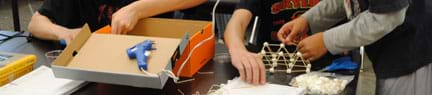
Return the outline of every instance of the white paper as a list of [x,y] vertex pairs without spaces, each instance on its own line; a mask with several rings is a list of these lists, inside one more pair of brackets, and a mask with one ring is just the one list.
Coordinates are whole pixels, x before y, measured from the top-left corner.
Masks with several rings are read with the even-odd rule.
[[233,80],[229,80],[227,84],[221,84],[221,88],[213,93],[210,94],[213,95],[304,95],[304,89],[302,88],[298,88],[282,85],[268,83],[264,85],[252,85],[245,82],[238,78],[234,78]]
[[2,87],[0,87],[0,95],[60,95],[71,94],[72,91],[77,90],[81,85],[86,82],[82,81],[78,81],[66,79],[59,78],[55,78],[53,74],[52,69],[45,66],[42,66],[37,69],[10,83]]

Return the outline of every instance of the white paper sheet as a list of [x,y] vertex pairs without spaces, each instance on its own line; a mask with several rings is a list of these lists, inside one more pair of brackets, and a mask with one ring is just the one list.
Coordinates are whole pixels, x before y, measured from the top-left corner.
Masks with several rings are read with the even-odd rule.
[[86,83],[83,81],[78,81],[66,79],[59,78],[55,78],[53,74],[52,69],[45,66],[42,66],[37,69],[10,83],[4,86],[0,87],[0,95],[61,95],[70,94],[77,89]]
[[297,88],[283,85],[275,84],[268,83],[264,85],[252,85],[245,82],[238,78],[234,78],[233,80],[229,80],[227,84],[221,84],[221,88],[210,94],[211,95],[304,95],[304,89],[302,88]]

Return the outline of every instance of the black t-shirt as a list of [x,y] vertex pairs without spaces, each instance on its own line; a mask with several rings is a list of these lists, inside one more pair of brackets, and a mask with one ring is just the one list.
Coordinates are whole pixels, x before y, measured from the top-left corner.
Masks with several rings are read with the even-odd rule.
[[254,19],[256,15],[257,16],[259,17],[259,29],[259,33],[257,39],[258,39],[257,43],[261,43],[265,41],[272,43],[280,43],[277,39],[277,33],[282,25],[299,16],[310,8],[317,4],[320,0],[241,0],[238,6],[238,9],[244,9],[248,10],[253,13],[253,17]]
[[111,21],[111,17],[113,13],[122,7],[127,5],[135,1],[136,0],[44,0],[44,2],[40,9],[38,11],[40,14],[45,16],[49,18],[53,23],[69,28],[76,28],[81,27],[85,24],[83,23],[88,23],[92,31],[94,31],[106,25],[109,25]]

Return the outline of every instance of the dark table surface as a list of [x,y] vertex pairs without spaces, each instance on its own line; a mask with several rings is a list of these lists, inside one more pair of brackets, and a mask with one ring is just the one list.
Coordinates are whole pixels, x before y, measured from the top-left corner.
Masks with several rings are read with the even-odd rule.
[[[224,83],[238,75],[236,69],[230,64],[230,60],[226,52],[226,48],[221,44],[217,44],[216,56],[213,60],[205,65],[199,72],[203,72],[197,74],[192,78],[196,78],[194,81],[178,84],[174,83],[171,78],[168,80],[163,89],[157,89],[143,88],[119,85],[91,82],[78,90],[71,95],[132,95],[136,94],[145,95],[183,95],[180,93],[184,93],[185,95],[189,95],[197,93],[204,94],[209,90],[212,85]],[[34,67],[36,68],[42,65],[50,66],[50,65],[46,58],[44,57],[44,53],[48,51],[62,48],[53,42],[48,41],[32,40],[29,42],[24,38],[15,38],[5,42],[0,43],[0,51],[13,52],[18,53],[33,54],[37,56],[38,60]],[[291,78],[296,75],[286,74],[273,74],[267,76],[267,80],[272,83],[282,84],[287,85]],[[345,88],[344,94],[349,95],[355,94],[356,80],[350,83],[346,89]]]

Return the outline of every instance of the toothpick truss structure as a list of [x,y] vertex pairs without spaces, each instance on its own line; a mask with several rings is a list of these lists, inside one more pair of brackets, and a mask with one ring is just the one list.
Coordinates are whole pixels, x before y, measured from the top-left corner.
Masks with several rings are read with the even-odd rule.
[[[267,70],[268,71],[271,73],[280,72],[284,72],[288,73],[303,72],[309,73],[311,68],[311,64],[310,64],[309,60],[305,60],[302,56],[302,53],[301,53],[296,50],[293,52],[292,53],[288,51],[288,50],[283,43],[279,44],[269,44],[268,42],[264,42],[260,53],[257,54],[260,54],[262,57],[263,63],[264,63]],[[272,47],[279,47],[276,51],[272,50],[271,46]]]

